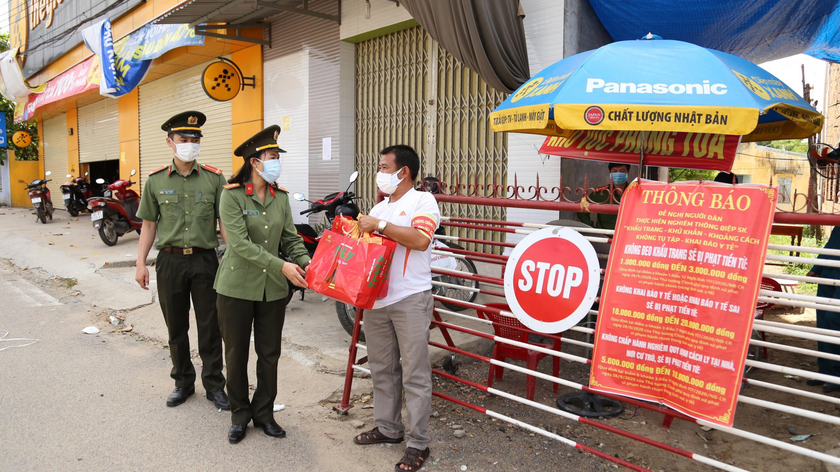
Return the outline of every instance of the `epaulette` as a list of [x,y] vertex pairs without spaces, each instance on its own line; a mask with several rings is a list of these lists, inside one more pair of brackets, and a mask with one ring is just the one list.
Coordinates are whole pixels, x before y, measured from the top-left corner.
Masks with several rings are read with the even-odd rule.
[[290,192],[286,189],[282,187],[277,186],[276,188],[281,191],[285,193],[289,193]]
[[236,183],[232,184],[228,184],[223,186],[224,189],[232,189],[240,186],[240,184],[239,183]]
[[169,167],[168,165],[164,166],[163,166],[154,170],[148,174],[150,176],[156,173]]
[[606,186],[599,187],[594,189],[595,192],[609,191],[610,187],[610,185],[604,185]]
[[201,164],[200,167],[214,173],[218,175],[219,175],[223,174],[221,170],[212,166]]

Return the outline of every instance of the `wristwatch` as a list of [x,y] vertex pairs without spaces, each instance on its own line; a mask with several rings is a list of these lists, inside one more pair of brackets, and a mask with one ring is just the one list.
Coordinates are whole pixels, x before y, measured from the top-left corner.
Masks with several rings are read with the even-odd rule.
[[383,233],[386,227],[388,222],[384,220],[380,220],[377,226],[377,230],[379,233]]

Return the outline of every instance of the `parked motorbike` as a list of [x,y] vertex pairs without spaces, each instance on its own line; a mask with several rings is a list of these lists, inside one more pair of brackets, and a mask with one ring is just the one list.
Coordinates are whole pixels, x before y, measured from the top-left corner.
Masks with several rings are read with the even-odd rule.
[[[136,217],[140,199],[139,195],[128,187],[137,183],[129,180],[117,180],[107,186],[107,190],[103,192],[103,197],[94,197],[88,200],[88,207],[91,212],[91,219],[93,227],[97,230],[103,242],[109,246],[114,246],[120,237],[131,231],[135,231],[140,234],[143,221]],[[105,183],[104,179],[100,178],[95,182],[101,185]],[[132,169],[129,175],[134,176],[137,170]]]
[[[60,187],[63,196],[65,207],[69,214],[74,217],[78,216],[80,212],[88,211],[88,199],[92,198],[93,194],[90,184],[84,176],[73,178],[72,173],[65,176],[70,180]],[[88,176],[87,172],[83,175]]]
[[[46,187],[46,183],[52,179],[37,179],[28,184],[23,180],[19,179],[19,183],[26,185],[31,202],[37,214],[37,218],[42,224],[46,224],[47,216],[51,221],[53,218],[54,208],[51,199],[51,191]],[[51,171],[45,171],[45,177],[51,176]]]

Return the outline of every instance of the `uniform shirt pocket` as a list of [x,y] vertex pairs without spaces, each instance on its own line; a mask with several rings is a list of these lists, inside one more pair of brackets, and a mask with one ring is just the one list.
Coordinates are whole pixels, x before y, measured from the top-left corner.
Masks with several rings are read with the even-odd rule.
[[219,268],[219,281],[220,289],[224,288],[235,289],[241,288],[244,284],[250,263],[246,261],[236,260],[224,260],[224,258]]
[[211,219],[215,217],[214,207],[215,201],[215,195],[208,195],[200,194],[196,198],[195,203],[195,207],[196,217],[201,218],[209,218]]
[[175,194],[162,194],[157,196],[160,210],[161,218],[166,220],[175,221],[180,217],[182,210],[178,204],[179,200],[179,196]]

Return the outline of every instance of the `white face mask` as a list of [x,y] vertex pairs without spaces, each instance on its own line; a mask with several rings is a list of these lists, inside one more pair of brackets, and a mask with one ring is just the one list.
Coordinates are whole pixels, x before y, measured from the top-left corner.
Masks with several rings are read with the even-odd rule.
[[379,190],[388,195],[392,194],[397,190],[398,186],[405,178],[399,178],[397,177],[402,168],[396,172],[392,174],[388,174],[381,172],[377,172],[376,182]]
[[200,144],[196,143],[174,143],[176,148],[175,157],[184,162],[193,162],[200,153]]

